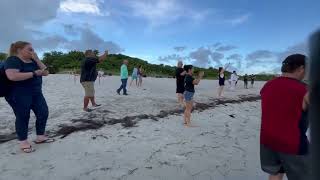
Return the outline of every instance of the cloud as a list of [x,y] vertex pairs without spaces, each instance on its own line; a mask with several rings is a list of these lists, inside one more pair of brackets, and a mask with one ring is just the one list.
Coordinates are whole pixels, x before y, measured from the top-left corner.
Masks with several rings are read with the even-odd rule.
[[141,0],[137,1],[127,0],[123,4],[129,7],[133,12],[127,15],[129,17],[133,16],[146,19],[152,26],[156,26],[169,24],[178,20],[179,19],[184,18],[195,21],[199,21],[205,19],[210,12],[209,10],[196,11],[192,8],[187,7],[182,3],[177,0]]
[[176,46],[178,47],[174,47],[174,50],[178,52],[181,52],[187,49],[187,47],[185,46]]
[[213,62],[219,65],[221,65],[221,61],[224,57],[224,54],[223,54],[219,52],[215,52],[210,49],[210,48],[201,47],[196,50],[189,53],[189,59],[194,60],[194,64],[201,67],[205,67],[210,66]]
[[99,8],[99,1],[95,0],[65,0],[61,2],[59,9],[61,12],[70,13],[83,13],[97,15],[102,15],[102,13]]
[[[32,44],[35,49],[42,50],[54,49],[58,47],[59,47],[63,48],[65,45],[69,43],[67,39],[62,36],[58,35],[52,35],[54,36],[50,36],[43,38],[35,40],[33,40]],[[48,43],[49,42],[51,43]]]
[[185,57],[183,57],[177,54],[173,54],[165,56],[160,56],[158,59],[158,61],[163,62],[167,62],[167,63],[179,61],[187,58]]
[[307,44],[308,43],[302,42],[304,43],[299,43],[288,47],[285,51],[276,53],[276,54],[278,58],[278,62],[282,62],[287,56],[298,53],[307,55],[308,53],[309,48]]
[[241,61],[243,57],[241,56],[243,55],[237,54],[232,54],[226,58],[228,59],[226,60],[232,60]]
[[240,70],[242,66],[242,59],[243,59],[242,55],[238,54],[232,54],[226,58],[229,62],[232,62],[231,65],[234,71],[235,70]]
[[217,52],[213,52],[211,55],[212,61],[216,62],[218,65],[221,65],[221,61],[224,57],[224,54]]
[[234,25],[239,25],[244,23],[248,21],[251,15],[248,13],[246,14],[244,14],[234,18],[227,20],[228,24],[229,22],[230,24],[236,26]]
[[256,51],[255,51],[251,53],[246,56],[246,60],[254,62],[257,62],[262,60],[267,59],[274,57],[275,54],[273,52],[266,50],[258,50]]
[[107,50],[111,53],[119,53],[125,51],[119,45],[111,41],[106,41],[104,40],[100,37],[97,34],[87,27],[83,28],[81,28],[79,29],[80,35],[80,39],[76,40],[70,40],[66,46],[67,49],[72,50],[79,50],[83,51],[89,49],[95,49],[100,51],[101,52]]
[[75,25],[71,24],[63,24],[63,26],[65,33],[72,36],[80,34],[79,33],[79,32]]
[[[0,19],[0,32],[1,36],[0,47],[0,51],[7,51],[11,43],[17,41],[21,40],[33,42],[35,36],[38,35],[39,28],[47,22],[55,18],[59,7],[59,1],[47,0],[30,0],[26,1],[14,0],[0,0],[0,10],[1,14]],[[52,42],[46,42],[49,44]]]
[[216,48],[222,45],[222,43],[218,42],[210,46],[211,47],[215,49]]
[[202,47],[198,48],[197,50],[190,52],[189,56],[191,60],[192,59],[196,61],[194,61],[195,65],[202,67],[204,67],[208,65],[209,63],[210,65],[210,57],[212,53],[213,52],[209,49]]
[[216,49],[216,51],[222,52],[227,51],[229,51],[238,48],[236,46],[230,45],[224,45],[226,46],[221,46]]

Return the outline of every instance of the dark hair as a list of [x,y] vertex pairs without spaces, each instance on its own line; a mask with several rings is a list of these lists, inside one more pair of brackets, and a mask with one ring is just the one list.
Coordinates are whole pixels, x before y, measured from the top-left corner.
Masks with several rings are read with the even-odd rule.
[[223,69],[223,67],[219,67],[219,74]]
[[194,67],[191,65],[184,65],[184,70],[187,72]]
[[233,73],[236,73],[236,71],[233,71]]
[[306,63],[306,56],[301,54],[295,54],[288,56],[282,63],[282,67],[281,69],[282,73],[291,73],[295,72],[298,68],[302,66],[305,67]]

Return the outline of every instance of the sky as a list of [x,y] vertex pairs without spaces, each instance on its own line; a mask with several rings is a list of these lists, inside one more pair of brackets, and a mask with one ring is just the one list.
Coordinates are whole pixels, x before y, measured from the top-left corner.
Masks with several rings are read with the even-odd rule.
[[101,52],[107,49],[112,53],[119,53],[147,60],[149,63],[175,65],[178,60],[183,60],[185,64],[192,64],[196,66],[217,68],[221,66],[225,66],[230,63],[229,70],[235,70],[242,74],[247,73],[279,73],[281,63],[286,56],[295,53],[308,54],[308,39],[311,33],[320,28],[320,0],[314,0],[181,0],[30,0],[26,1],[18,0],[0,0],[0,52],[7,52],[11,43],[20,40],[28,41],[32,43],[35,49],[40,55],[44,52],[53,51],[61,51],[97,49]]

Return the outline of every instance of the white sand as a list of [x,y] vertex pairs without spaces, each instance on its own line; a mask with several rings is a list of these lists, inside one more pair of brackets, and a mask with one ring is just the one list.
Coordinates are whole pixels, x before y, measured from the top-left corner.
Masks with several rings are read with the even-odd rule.
[[[40,145],[35,145],[37,152],[30,154],[22,154],[18,148],[16,140],[0,144],[0,179],[8,180],[68,179],[138,179],[142,180],[163,179],[179,179],[183,180],[194,179],[205,179],[229,180],[234,179],[253,180],[267,177],[260,169],[259,154],[260,101],[223,105],[201,112],[195,111],[192,118],[194,123],[199,127],[187,129],[183,127],[182,115],[171,115],[156,121],[148,119],[137,122],[137,127],[129,128],[123,128],[120,124],[104,126],[98,130],[76,132],[52,144]],[[162,110],[169,110],[176,109],[175,79],[164,79],[146,78],[142,88],[138,89],[134,87],[128,89],[129,96],[119,96],[114,92],[120,85],[119,77],[107,77],[102,80],[101,85],[96,84],[97,102],[104,106],[89,114],[81,111],[82,106],[83,90],[79,82],[73,83],[73,77],[66,75],[52,75],[44,79],[43,90],[49,106],[50,112],[47,129],[54,133],[61,124],[73,124],[70,120],[85,118],[100,120],[104,116],[108,118],[121,118],[143,114],[156,115]],[[217,94],[217,81],[204,80],[196,89],[195,102],[211,103]],[[0,136],[14,132],[14,117],[10,108],[3,99],[0,99]],[[263,82],[257,82],[254,89],[243,89],[243,82],[239,82],[236,92],[226,91],[225,97],[233,99],[241,95],[258,95]],[[32,117],[30,133],[30,137],[34,139],[34,117]],[[228,116],[233,114],[235,118]]]

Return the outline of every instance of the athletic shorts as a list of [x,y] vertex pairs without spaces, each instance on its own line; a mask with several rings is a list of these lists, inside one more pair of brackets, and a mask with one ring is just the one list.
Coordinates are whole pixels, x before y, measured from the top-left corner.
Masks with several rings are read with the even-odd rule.
[[86,81],[81,83],[85,91],[85,96],[88,97],[94,97],[95,94],[94,83],[93,81]]
[[287,154],[276,152],[270,149],[263,145],[260,145],[260,153],[261,167],[263,171],[271,175],[276,175],[280,173],[285,173],[289,180],[309,180],[311,171],[310,160],[308,155],[295,155]]
[[180,94],[184,94],[185,88],[184,87],[184,83],[179,83],[177,84],[176,93]]
[[184,98],[186,102],[189,102],[193,100],[194,92],[185,91],[184,94]]
[[136,76],[132,76],[132,80],[137,80],[139,78]]

